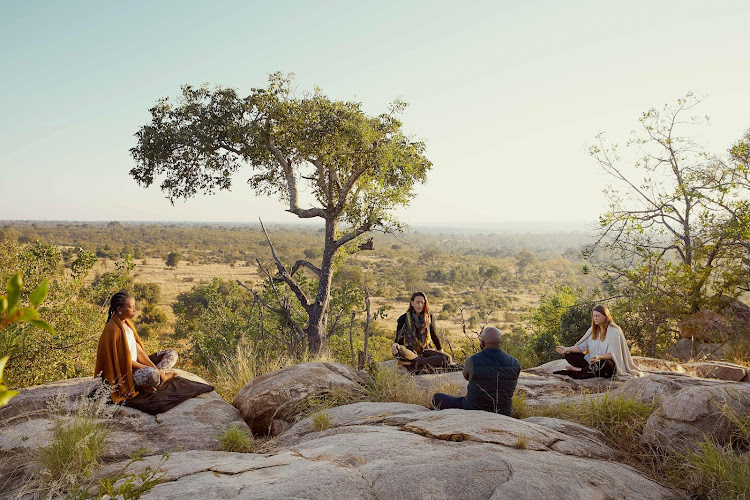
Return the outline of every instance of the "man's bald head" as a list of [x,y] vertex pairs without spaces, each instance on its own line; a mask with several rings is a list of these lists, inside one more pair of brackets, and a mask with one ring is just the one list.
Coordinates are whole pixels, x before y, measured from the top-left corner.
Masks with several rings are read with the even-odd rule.
[[485,348],[500,348],[502,341],[502,334],[500,330],[494,327],[486,327],[482,332],[480,336]]

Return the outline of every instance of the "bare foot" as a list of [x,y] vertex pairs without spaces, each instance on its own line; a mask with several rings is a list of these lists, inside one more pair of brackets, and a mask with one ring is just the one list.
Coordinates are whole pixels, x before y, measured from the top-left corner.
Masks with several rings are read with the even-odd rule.
[[566,369],[570,371],[581,371],[582,369],[582,368],[571,366],[573,365],[568,365]]
[[176,376],[177,375],[173,372],[165,372],[161,374],[161,382],[162,384],[168,380]]
[[138,389],[137,390],[146,394],[151,394],[157,392],[157,390],[155,387],[145,386],[140,386],[136,388]]

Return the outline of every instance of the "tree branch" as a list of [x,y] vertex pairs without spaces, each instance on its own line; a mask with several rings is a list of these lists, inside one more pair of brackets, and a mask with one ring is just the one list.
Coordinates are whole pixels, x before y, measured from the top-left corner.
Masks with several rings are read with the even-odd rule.
[[320,277],[321,271],[320,269],[308,261],[304,260],[297,260],[290,271],[290,275],[293,276],[298,269],[303,266],[309,269],[319,277]]
[[259,219],[261,227],[268,243],[280,277],[290,288],[295,295],[302,306],[305,310],[309,314],[312,309],[312,306],[303,290],[299,286],[290,275],[277,256],[274,248],[262,222],[263,221]]
[[351,231],[344,234],[334,242],[335,248],[338,248],[362,234],[366,233],[372,229],[373,223],[367,221],[357,228]]

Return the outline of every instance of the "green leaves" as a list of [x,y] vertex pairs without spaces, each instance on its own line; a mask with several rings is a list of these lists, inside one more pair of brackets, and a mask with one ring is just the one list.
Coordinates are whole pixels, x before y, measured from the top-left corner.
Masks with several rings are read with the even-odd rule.
[[6,390],[6,386],[2,384],[3,376],[3,372],[6,364],[10,356],[5,356],[0,359],[0,406],[3,406],[9,402],[12,397],[16,396],[20,392],[13,390]]
[[7,285],[7,289],[6,294],[8,305],[6,310],[11,311],[16,307],[18,300],[22,287],[22,279],[20,273],[17,273],[11,277]]
[[42,281],[32,293],[29,300],[33,306],[39,306],[43,302],[45,297],[46,297],[48,284],[46,279]]
[[[31,306],[19,308],[18,304],[23,284],[21,273],[17,272],[10,279],[6,288],[6,295],[0,297],[0,331],[16,322],[27,322],[53,333],[52,327],[40,318],[37,308],[43,301],[47,293],[47,280],[43,280],[31,294],[30,299]],[[5,356],[0,359],[0,406],[7,404],[11,398],[18,394],[18,391],[8,390],[2,383],[2,375],[9,357]]]

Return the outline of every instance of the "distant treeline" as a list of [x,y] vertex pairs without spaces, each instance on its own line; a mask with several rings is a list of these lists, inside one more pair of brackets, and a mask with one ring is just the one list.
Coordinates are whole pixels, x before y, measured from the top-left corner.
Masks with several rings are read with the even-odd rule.
[[[163,223],[79,222],[4,221],[0,223],[0,240],[8,239],[24,243],[39,241],[72,248],[80,247],[102,258],[120,259],[129,254],[135,258],[152,257],[165,258],[169,252],[178,250],[182,252],[183,259],[204,262],[219,262],[254,261],[256,255],[267,254],[267,243],[259,225]],[[590,236],[578,233],[534,234],[472,234],[438,233],[422,234],[416,231],[395,235],[374,235],[374,254],[394,254],[402,250],[423,251],[437,247],[442,252],[461,255],[481,255],[493,257],[511,257],[521,249],[531,250],[541,261],[562,256],[573,259],[578,259],[581,246],[590,242]],[[317,259],[322,249],[322,229],[301,226],[269,225],[268,230],[274,245],[288,259]]]

